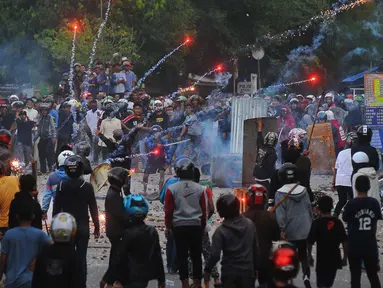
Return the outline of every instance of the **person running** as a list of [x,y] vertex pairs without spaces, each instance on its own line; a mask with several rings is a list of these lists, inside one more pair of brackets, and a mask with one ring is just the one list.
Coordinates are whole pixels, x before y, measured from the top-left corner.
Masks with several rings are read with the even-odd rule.
[[166,234],[173,233],[176,245],[176,251],[179,268],[179,274],[182,285],[182,288],[189,288],[188,265],[188,261],[189,251],[193,266],[193,285],[200,288],[202,277],[202,238],[206,223],[207,214],[206,191],[206,187],[194,182],[194,164],[188,159],[181,159],[176,164],[176,173],[180,181],[168,187],[165,198],[165,216]]
[[335,208],[334,215],[337,218],[340,214],[342,209],[347,202],[348,198],[351,199],[353,198],[353,192],[351,182],[351,178],[353,170],[351,160],[351,148],[355,143],[357,139],[357,136],[355,132],[351,132],[347,134],[347,147],[339,153],[336,160],[335,167],[333,183],[333,188],[337,190],[339,200]]
[[121,167],[114,167],[109,171],[108,176],[108,181],[110,185],[106,195],[105,204],[106,228],[106,235],[108,238],[111,245],[109,261],[109,266],[100,283],[101,288],[105,287],[105,285],[112,286],[116,279],[111,278],[112,274],[112,264],[117,254],[118,244],[123,235],[124,231],[124,214],[125,214],[123,202],[122,192],[122,188],[125,183],[129,173],[129,171]]
[[148,201],[141,195],[129,195],[124,200],[124,208],[129,220],[128,228],[125,230],[120,244],[117,258],[112,269],[115,273],[115,279],[117,279],[113,286],[117,288],[143,288],[148,286],[148,282],[154,279],[158,281],[158,287],[165,288],[165,274],[158,232],[153,226],[146,225],[144,221],[148,213],[149,207]]
[[370,189],[370,181],[368,177],[364,175],[359,175],[355,181],[355,188],[357,192],[357,197],[349,201],[345,206],[342,218],[348,225],[349,261],[351,276],[351,288],[361,288],[361,273],[362,261],[363,261],[370,284],[372,288],[380,288],[381,286],[378,274],[379,268],[378,263],[378,249],[376,236],[377,226],[377,222],[382,219],[382,216],[379,202],[375,198],[369,197],[368,192]]
[[81,269],[76,258],[76,252],[73,243],[77,227],[75,218],[67,213],[59,213],[53,218],[50,230],[54,243],[51,245],[44,247],[36,260],[32,281],[32,288],[49,288],[53,287],[60,288],[85,288],[81,274]]
[[20,210],[18,211],[19,227],[8,230],[1,242],[0,271],[0,281],[5,273],[5,287],[14,288],[26,288],[31,287],[31,285],[33,274],[33,265],[38,254],[44,246],[52,244],[51,238],[44,232],[31,226],[34,215],[34,207],[28,203],[24,203]]
[[267,204],[268,204],[267,191],[263,185],[255,184],[249,187],[246,194],[246,205],[248,209],[243,215],[253,221],[255,225],[257,233],[260,253],[260,266],[258,272],[258,280],[261,287],[269,287],[272,283],[272,273],[270,258],[270,253],[273,241],[277,241],[280,240],[280,230],[275,216],[266,210]]
[[[275,203],[282,202],[275,210],[277,219],[281,233],[281,238],[290,242],[296,246],[301,264],[302,264],[303,276],[304,283],[306,288],[310,288],[310,269],[308,261],[308,254],[307,237],[309,233],[313,219],[311,202],[308,194],[306,188],[297,184],[297,167],[290,163],[286,163],[278,171],[280,181],[283,186],[278,190],[275,196]],[[287,194],[290,194],[287,199],[282,200]]]
[[77,259],[81,266],[81,272],[84,285],[86,285],[87,271],[87,263],[86,261],[90,230],[89,225],[89,210],[91,215],[94,226],[94,236],[97,240],[100,235],[100,228],[98,210],[93,187],[90,183],[85,182],[80,178],[83,174],[83,164],[80,156],[70,156],[65,161],[65,171],[69,178],[69,179],[61,182],[57,187],[56,196],[53,209],[53,216],[54,216],[61,212],[67,212],[74,216],[76,220],[78,229],[74,242],[76,249]]
[[[311,255],[312,247],[317,242],[316,276],[318,288],[329,288],[333,286],[338,269],[342,269],[342,266],[347,266],[347,248],[347,235],[343,223],[338,218],[331,215],[331,213],[333,206],[333,199],[329,196],[323,196],[318,201],[318,206],[322,216],[314,221],[312,224],[308,238],[309,246],[309,254],[310,262],[313,263],[314,261]],[[339,247],[342,243],[344,254],[342,260],[341,253]]]
[[41,207],[37,199],[38,192],[37,189],[37,182],[35,177],[29,174],[25,175],[21,175],[19,180],[20,186],[20,192],[16,193],[14,198],[11,203],[9,213],[8,223],[9,229],[16,227],[20,225],[20,221],[16,216],[20,214],[20,210],[27,204],[33,206],[34,216],[31,226],[38,229],[42,230],[42,212]]
[[47,181],[42,200],[42,219],[45,220],[47,219],[47,215],[52,199],[54,199],[56,194],[56,187],[60,182],[69,179],[65,172],[64,164],[66,159],[71,156],[76,155],[72,151],[68,150],[64,150],[59,154],[58,159],[58,169],[49,175]]
[[221,273],[222,285],[226,288],[232,287],[243,288],[253,288],[255,281],[255,270],[259,262],[259,254],[256,229],[252,221],[240,214],[240,203],[237,197],[232,194],[225,194],[218,199],[216,206],[220,217],[225,219],[222,223],[216,230],[212,239],[211,253],[209,259],[205,264],[205,280],[207,280],[213,268],[221,258],[221,253],[223,253]]

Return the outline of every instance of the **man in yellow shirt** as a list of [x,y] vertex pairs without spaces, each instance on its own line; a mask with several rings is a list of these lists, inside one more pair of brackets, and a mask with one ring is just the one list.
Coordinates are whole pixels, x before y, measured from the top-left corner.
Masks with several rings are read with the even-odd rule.
[[11,202],[14,198],[14,196],[19,190],[19,182],[17,176],[5,176],[6,172],[6,168],[4,162],[0,161],[0,237],[2,238],[5,233],[8,229],[8,216]]

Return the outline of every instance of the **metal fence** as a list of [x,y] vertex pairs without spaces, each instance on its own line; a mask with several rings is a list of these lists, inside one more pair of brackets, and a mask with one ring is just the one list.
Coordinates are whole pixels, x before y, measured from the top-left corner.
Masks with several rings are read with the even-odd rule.
[[267,117],[267,103],[264,99],[257,97],[232,97],[231,124],[231,132],[230,153],[242,154],[243,150],[243,145],[244,121],[248,119]]

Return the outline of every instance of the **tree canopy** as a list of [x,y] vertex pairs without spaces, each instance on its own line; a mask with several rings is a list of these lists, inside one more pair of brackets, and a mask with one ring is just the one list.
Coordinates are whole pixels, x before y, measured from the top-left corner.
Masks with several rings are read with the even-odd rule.
[[[113,0],[109,19],[98,44],[95,58],[104,62],[109,61],[114,53],[126,56],[136,64],[136,73],[140,76],[166,54],[183,42],[185,35],[191,36],[194,42],[191,46],[183,48],[162,65],[158,71],[148,78],[148,83],[159,85],[163,92],[171,91],[179,84],[183,84],[188,73],[204,73],[219,63],[226,63],[226,69],[230,69],[229,59],[234,56],[239,57],[240,77],[247,77],[249,72],[256,72],[257,66],[255,60],[248,57],[251,53],[245,50],[235,54],[239,47],[256,43],[262,35],[280,33],[289,29],[296,29],[322,10],[330,8],[334,1],[312,0],[224,0]],[[0,83],[26,83],[57,82],[62,73],[69,70],[73,31],[70,26],[78,22],[80,27],[76,44],[76,61],[87,66],[95,37],[101,22],[101,10],[105,13],[107,0],[2,0],[0,6]],[[302,69],[286,67],[294,54],[297,62],[305,64],[311,71],[321,68],[330,79],[329,83],[334,84],[347,75],[369,67],[372,62],[376,64],[383,49],[380,44],[383,32],[381,26],[382,4],[369,3],[341,14],[323,30],[320,22],[314,25],[300,37],[295,37],[282,43],[261,43],[267,54],[261,62],[264,86],[281,80],[281,72],[291,69]],[[313,47],[313,40],[320,36],[320,45],[312,50],[312,59],[294,52],[298,47],[305,46]],[[292,70],[291,75],[283,80],[295,81],[299,74]]]

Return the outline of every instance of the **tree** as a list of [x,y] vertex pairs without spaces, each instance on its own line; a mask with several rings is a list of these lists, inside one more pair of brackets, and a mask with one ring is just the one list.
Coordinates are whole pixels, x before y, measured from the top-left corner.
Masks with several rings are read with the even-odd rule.
[[[114,53],[118,53],[121,55],[127,56],[134,61],[139,58],[137,49],[135,43],[135,33],[132,28],[125,26],[121,26],[110,22],[104,29],[101,40],[97,44],[96,59],[100,59],[103,63],[109,61]],[[64,71],[69,68],[71,56],[73,33],[73,23],[67,24],[67,20],[64,20],[61,28],[57,31],[53,29],[46,29],[39,34],[35,34],[35,38],[43,48],[50,52],[53,62],[55,71],[60,72]],[[83,19],[82,24],[77,30],[75,57],[76,61],[88,66],[90,55],[97,32],[100,25],[100,19],[95,19],[91,21]]]

